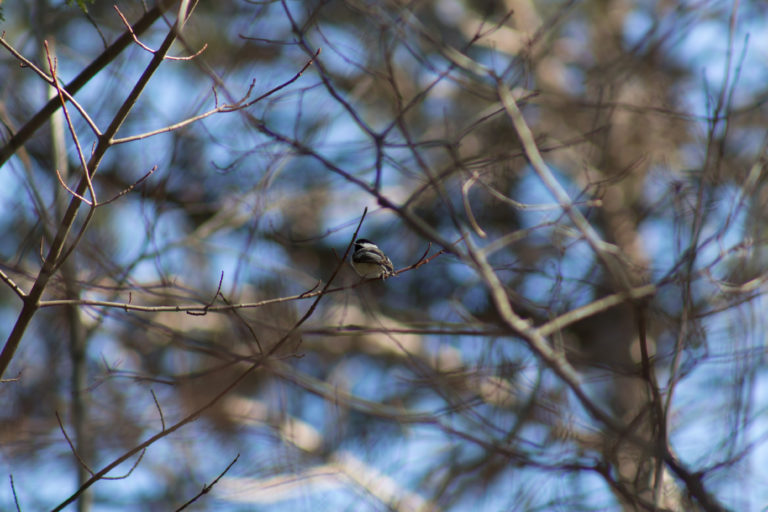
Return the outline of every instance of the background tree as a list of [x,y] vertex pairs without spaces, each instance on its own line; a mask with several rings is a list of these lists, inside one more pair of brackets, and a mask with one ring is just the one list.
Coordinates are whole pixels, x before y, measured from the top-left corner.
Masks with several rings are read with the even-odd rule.
[[[766,267],[764,243],[766,75],[759,35],[767,31],[759,2],[370,2],[366,1],[67,4],[42,1],[4,4],[0,93],[2,187],[2,327],[2,461],[12,479],[0,494],[2,509],[108,509],[443,510],[758,510],[768,499],[764,464],[766,431],[764,301]],[[361,281],[345,263],[354,237],[374,239],[399,269],[392,279]]]

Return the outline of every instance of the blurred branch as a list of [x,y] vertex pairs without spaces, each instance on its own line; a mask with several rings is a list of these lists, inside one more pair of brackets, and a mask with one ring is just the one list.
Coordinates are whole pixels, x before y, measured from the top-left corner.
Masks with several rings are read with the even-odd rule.
[[350,392],[311,376],[303,372],[298,372],[289,365],[274,359],[265,365],[265,369],[286,381],[290,382],[299,387],[334,404],[340,403],[347,407],[371,416],[393,420],[405,424],[427,424],[434,423],[436,419],[433,413],[427,412],[412,411],[401,407],[396,407],[365,399]]
[[543,336],[550,336],[579,321],[592,316],[602,311],[606,311],[613,307],[628,301],[632,302],[650,298],[658,292],[658,286],[654,284],[649,284],[643,286],[635,287],[624,292],[617,293],[603,297],[586,305],[569,311],[551,320],[537,328],[538,332]]
[[[527,321],[518,316],[513,310],[506,292],[498,277],[488,263],[483,252],[477,249],[470,239],[466,239],[469,254],[474,260],[479,275],[483,278],[502,321],[514,332],[523,338],[531,349],[567,386],[590,415],[616,433],[621,434],[625,440],[637,444],[640,449],[655,453],[654,447],[630,434],[624,425],[602,410],[586,392],[576,371],[566,360],[563,354],[552,349],[540,330]],[[670,452],[669,448],[665,446],[664,453],[659,455],[675,474],[684,481],[689,491],[706,510],[722,510],[721,506],[704,488],[700,476],[690,471]]]
[[596,231],[577,208],[572,203],[567,193],[557,180],[539,151],[533,135],[508,87],[501,80],[497,78],[497,89],[499,97],[507,112],[521,141],[527,157],[532,166],[545,186],[558,202],[560,206],[576,227],[583,235],[604,266],[609,275],[613,277],[620,290],[624,290],[632,287],[632,281],[620,261],[620,250],[617,246],[604,242]]
[[68,498],[55,507],[52,512],[57,512],[63,509],[75,500],[92,485],[102,479],[106,478],[106,475],[121,464],[136,454],[144,451],[157,441],[169,435],[195,420],[202,414],[216,404],[223,397],[236,387],[248,376],[261,365],[261,361],[253,364],[218,392],[215,396],[200,407],[176,423],[149,438],[133,448],[129,450],[97,472],[87,481],[81,485],[79,489]]
[[204,412],[212,407],[239,385],[244,379],[263,364],[267,359],[278,351],[290,337],[314,312],[317,305],[341,268],[346,262],[346,257],[350,250],[365,217],[367,209],[363,214],[344,255],[318,297],[308,310],[284,336],[272,346],[268,352],[259,358],[243,372],[228,384],[211,399],[187,416],[167,429],[161,431],[128,451],[98,472],[86,482],[73,494],[55,508],[54,512],[61,510],[72,502],[93,484],[107,475],[110,471],[135,454],[144,450],[156,442],[195,420]]

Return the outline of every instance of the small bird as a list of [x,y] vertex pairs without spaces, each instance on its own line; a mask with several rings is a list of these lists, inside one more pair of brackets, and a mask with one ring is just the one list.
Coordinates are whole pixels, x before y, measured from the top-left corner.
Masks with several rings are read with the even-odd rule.
[[364,278],[380,278],[384,279],[390,276],[394,275],[394,268],[391,261],[381,250],[378,246],[366,239],[361,238],[356,241],[354,245],[354,252],[352,256],[352,265],[357,274]]

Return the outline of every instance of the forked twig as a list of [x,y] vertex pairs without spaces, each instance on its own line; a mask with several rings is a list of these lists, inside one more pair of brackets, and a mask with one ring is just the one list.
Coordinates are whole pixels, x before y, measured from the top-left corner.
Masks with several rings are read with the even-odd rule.
[[[123,22],[125,26],[131,35],[135,43],[148,52],[154,55],[158,51],[152,49],[140,41],[128,21],[116,5],[113,5],[114,8]],[[200,50],[191,56],[183,57],[164,56],[164,59],[170,60],[183,61],[192,60],[204,52],[209,44],[205,43]]]
[[78,193],[67,185],[64,181],[58,168],[54,170],[56,174],[59,182],[66,191],[71,195],[79,199],[83,202],[89,206],[93,207],[94,203]]
[[320,53],[321,49],[318,49],[311,60],[310,58],[301,69],[292,77],[286,81],[255,98],[249,101],[248,100],[255,87],[255,79],[251,81],[248,90],[241,99],[232,103],[219,105],[218,100],[218,94],[214,86],[213,90],[215,107],[207,112],[186,119],[172,125],[136,135],[112,139],[110,144],[122,144],[146,138],[163,133],[174,131],[218,113],[227,113],[234,112],[245,109],[268,97],[298,80],[314,61]]
[[224,272],[222,270],[216,292],[209,302],[202,307],[202,310],[198,311],[187,311],[186,313],[192,316],[204,316],[208,313],[208,309],[214,304],[216,300],[219,296],[221,292],[222,283],[223,283]]

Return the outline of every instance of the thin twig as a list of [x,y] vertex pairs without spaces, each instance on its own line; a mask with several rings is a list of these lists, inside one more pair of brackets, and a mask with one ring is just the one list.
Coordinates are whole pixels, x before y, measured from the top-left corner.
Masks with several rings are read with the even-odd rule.
[[16,507],[17,512],[21,512],[21,510],[13,479],[13,475],[11,474],[9,475],[11,490],[12,488],[12,492],[14,499],[14,503]]
[[180,507],[176,509],[176,512],[183,510],[200,498],[200,497],[208,493],[239,459],[240,455],[239,452],[237,455],[223,471],[215,478],[213,482],[209,485],[204,484],[203,487],[199,493],[187,502]]
[[136,186],[140,185],[142,183],[147,179],[159,168],[155,165],[144,175],[133,183],[111,198],[109,200],[100,202],[95,206],[103,206],[111,203],[134,190]]
[[150,391],[159,414],[163,432],[166,428],[163,412],[156,395],[153,389],[150,389]]
[[67,433],[64,427],[61,419],[59,415],[58,411],[55,411],[55,415],[61,431],[65,438],[73,454],[80,464],[89,474],[93,475],[94,473],[88,466],[86,462],[81,458],[76,449],[73,443]]
[[[248,331],[255,342],[259,351],[259,355],[263,354],[263,348],[259,340],[259,338],[252,326],[249,323],[240,313],[237,308],[233,308],[230,310],[237,320],[239,320],[245,327]],[[221,299],[227,306],[232,306],[228,299],[222,294],[220,294]]]
[[23,300],[26,296],[26,294],[17,283],[10,278],[5,272],[0,269],[0,279],[6,283],[16,294],[20,298]]

